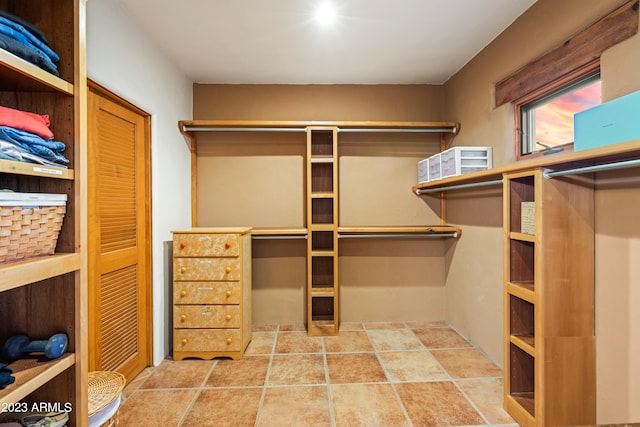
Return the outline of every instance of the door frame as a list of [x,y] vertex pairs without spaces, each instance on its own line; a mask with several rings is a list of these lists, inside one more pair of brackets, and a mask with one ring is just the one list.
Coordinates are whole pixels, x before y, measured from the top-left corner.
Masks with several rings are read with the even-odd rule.
[[[151,159],[151,115],[92,80],[87,78],[87,85],[88,91],[93,91],[105,98],[117,104],[138,114],[144,118],[145,136],[143,143],[143,147],[145,159],[145,171],[144,176],[145,192],[143,196],[145,200],[145,233],[146,239],[144,243],[145,251],[146,270],[145,275],[146,279],[145,288],[146,299],[143,303],[145,307],[146,315],[146,329],[151,332],[140,338],[146,341],[147,352],[145,362],[147,366],[153,366],[153,273],[152,254],[153,250],[152,243],[152,196],[151,185],[152,168]],[[88,319],[89,327],[93,327],[95,319]],[[90,228],[87,233],[91,234],[92,230]],[[93,232],[100,232],[97,230],[93,230]]]

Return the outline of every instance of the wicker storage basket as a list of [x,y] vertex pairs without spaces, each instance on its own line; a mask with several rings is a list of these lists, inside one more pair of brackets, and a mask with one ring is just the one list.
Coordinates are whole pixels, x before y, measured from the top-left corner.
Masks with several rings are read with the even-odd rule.
[[0,263],[12,262],[41,255],[51,255],[55,250],[58,236],[66,210],[66,194],[60,194],[22,193],[0,192]]
[[[88,373],[88,415],[90,418],[104,410],[117,400],[119,401],[121,394],[126,382],[124,376],[118,372],[108,371],[94,371]],[[101,427],[114,427],[118,425],[118,408],[116,407],[112,414],[107,420],[100,424]]]

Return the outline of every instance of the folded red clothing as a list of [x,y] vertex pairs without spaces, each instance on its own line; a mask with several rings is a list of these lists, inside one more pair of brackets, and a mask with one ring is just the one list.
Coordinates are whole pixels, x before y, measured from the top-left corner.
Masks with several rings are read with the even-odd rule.
[[33,133],[47,140],[53,138],[53,134],[49,127],[50,123],[48,115],[40,115],[35,113],[18,110],[2,106],[0,106],[0,126],[6,126],[22,130]]

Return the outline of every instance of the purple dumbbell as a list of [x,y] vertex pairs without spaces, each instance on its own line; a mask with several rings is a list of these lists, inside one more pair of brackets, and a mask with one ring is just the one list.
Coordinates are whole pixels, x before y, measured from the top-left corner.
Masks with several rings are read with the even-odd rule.
[[49,340],[40,340],[30,341],[28,336],[23,334],[14,336],[8,339],[4,345],[2,351],[2,357],[6,359],[13,360],[18,359],[26,354],[34,352],[44,352],[45,356],[50,359],[56,359],[63,355],[67,348],[68,342],[67,334],[62,333],[53,335]]

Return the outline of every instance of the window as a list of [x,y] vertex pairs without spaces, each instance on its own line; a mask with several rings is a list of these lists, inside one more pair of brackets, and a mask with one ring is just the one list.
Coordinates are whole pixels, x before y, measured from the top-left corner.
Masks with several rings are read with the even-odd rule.
[[573,149],[574,140],[573,119],[574,114],[601,104],[601,94],[600,73],[598,71],[577,79],[561,87],[551,91],[543,91],[533,100],[520,104],[516,103],[516,113],[520,118],[520,140],[518,156],[520,158],[540,153],[546,154]]

